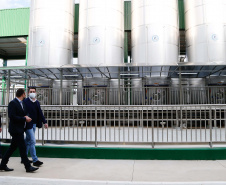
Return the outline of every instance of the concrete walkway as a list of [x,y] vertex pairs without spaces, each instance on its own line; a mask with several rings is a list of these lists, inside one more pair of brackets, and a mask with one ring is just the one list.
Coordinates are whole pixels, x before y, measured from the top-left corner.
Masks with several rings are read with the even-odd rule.
[[111,185],[122,184],[131,185],[152,184],[150,185],[168,184],[172,185],[189,184],[211,185],[226,184],[226,160],[214,161],[164,161],[156,160],[152,161],[134,160],[106,160],[70,159],[48,158],[41,158],[39,159],[45,163],[36,173],[26,173],[24,167],[20,162],[20,158],[15,157],[10,159],[8,167],[14,168],[14,172],[4,172],[0,171],[0,185],[7,184],[39,185],[41,184],[48,185],[52,184],[81,185],[105,185],[109,184]]

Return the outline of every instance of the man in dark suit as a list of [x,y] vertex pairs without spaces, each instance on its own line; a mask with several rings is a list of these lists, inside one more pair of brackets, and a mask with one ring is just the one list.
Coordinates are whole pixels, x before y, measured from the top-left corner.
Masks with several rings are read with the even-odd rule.
[[28,124],[32,120],[31,118],[27,116],[27,113],[25,105],[23,104],[23,100],[26,96],[25,91],[24,89],[18,89],[16,93],[16,98],[11,101],[8,106],[8,115],[10,119],[9,126],[9,132],[12,137],[10,146],[7,151],[4,155],[1,162],[0,166],[0,170],[5,171],[13,171],[13,169],[8,168],[7,165],[9,159],[13,153],[17,148],[18,146],[20,154],[20,155],[25,167],[27,173],[28,172],[32,172],[37,170],[39,168],[32,167],[26,153],[26,148],[24,138],[24,130],[26,126],[26,121]]

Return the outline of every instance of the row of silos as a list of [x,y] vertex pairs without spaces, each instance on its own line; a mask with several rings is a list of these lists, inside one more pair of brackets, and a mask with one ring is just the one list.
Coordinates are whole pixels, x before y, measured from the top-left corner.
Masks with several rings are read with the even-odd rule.
[[[131,14],[132,18],[132,63],[136,65],[177,65],[179,56],[179,33],[178,0],[132,0]],[[80,0],[79,21],[79,43],[78,52],[79,64],[82,66],[115,66],[123,64],[124,56],[124,0]],[[28,65],[35,66],[43,66],[60,67],[68,64],[72,64],[73,54],[74,30],[74,0],[35,0],[31,1],[30,16],[29,51]],[[226,0],[184,0],[185,8],[186,38],[188,64],[201,65],[225,65],[226,57],[225,51],[226,47],[226,12]]]
[[[132,63],[139,65],[176,65],[178,62],[179,38],[178,15],[178,0],[132,0],[132,7],[131,11],[132,19]],[[78,47],[79,64],[87,66],[115,66],[123,64],[124,58],[124,0],[86,0],[80,2],[79,33],[79,49]]]

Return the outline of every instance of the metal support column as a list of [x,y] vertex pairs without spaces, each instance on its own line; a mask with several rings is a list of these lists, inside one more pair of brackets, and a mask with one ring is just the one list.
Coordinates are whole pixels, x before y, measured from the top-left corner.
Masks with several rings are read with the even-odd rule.
[[182,106],[183,102],[183,95],[182,82],[181,69],[181,65],[179,68],[179,81],[180,95],[180,103]]
[[[27,37],[26,50],[26,57],[25,66],[27,66],[28,54],[28,47],[29,39],[28,41],[29,37]],[[26,90],[28,85],[27,82],[27,70],[25,70],[25,82],[24,89]],[[28,92],[27,91],[27,93],[28,93]]]
[[[179,81],[180,95],[180,105],[182,105],[183,103],[183,95],[182,82],[181,69],[181,65],[179,68]],[[182,114],[182,107],[180,106],[180,114],[176,114],[181,117],[180,118],[180,119],[177,119],[177,127],[179,127],[182,131],[182,124],[183,126],[182,119],[183,115]],[[180,120],[180,124],[178,124],[179,120]]]
[[62,91],[63,85],[63,69],[61,69],[60,74],[60,105],[62,105],[63,95],[63,89]]
[[6,101],[6,105],[10,104],[9,103],[10,91],[10,75],[11,71],[9,70],[8,69],[8,73],[7,84],[7,92]]
[[[63,84],[63,69],[61,69],[60,72],[60,105],[62,105],[63,91],[62,92]],[[62,107],[60,107],[60,131],[62,128]],[[60,140],[61,138],[61,131],[60,133]]]
[[118,105],[121,105],[121,98],[120,95],[121,97],[120,88],[120,69],[118,66]]
[[128,60],[128,34],[126,31],[124,34],[124,63],[130,63]]
[[[5,105],[5,99],[6,85],[6,76],[3,76],[2,79],[2,101],[1,99],[2,103],[0,104]],[[3,62],[3,67],[6,67],[7,65],[7,59],[4,59]]]

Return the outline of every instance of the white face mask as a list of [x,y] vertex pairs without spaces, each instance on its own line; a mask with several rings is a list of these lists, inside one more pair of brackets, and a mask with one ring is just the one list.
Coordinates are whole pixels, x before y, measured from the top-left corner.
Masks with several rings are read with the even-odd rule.
[[36,97],[36,93],[30,93],[29,96],[32,100],[33,99]]

